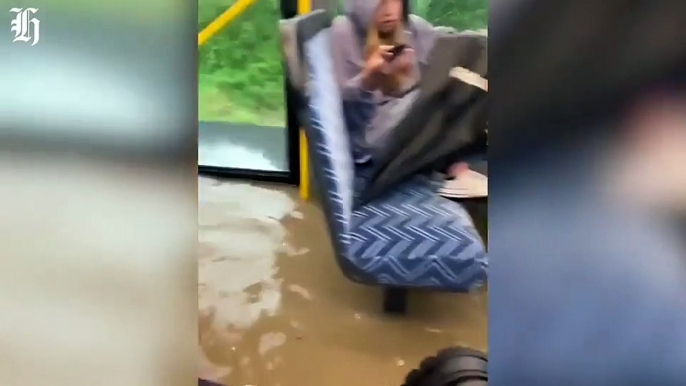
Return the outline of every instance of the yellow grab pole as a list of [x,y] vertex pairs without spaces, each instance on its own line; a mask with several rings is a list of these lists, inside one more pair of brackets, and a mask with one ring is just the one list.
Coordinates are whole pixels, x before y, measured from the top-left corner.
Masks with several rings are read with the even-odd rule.
[[305,14],[310,12],[311,10],[311,0],[298,0],[297,8],[298,14]]
[[202,45],[210,38],[233,19],[240,14],[257,0],[237,0],[236,2],[203,29],[198,35],[198,45]]
[[[300,195],[303,200],[307,200],[310,194],[309,177],[309,162],[307,138],[304,129],[300,128],[299,132],[300,162]],[[298,0],[297,8],[298,14],[305,14],[311,12],[311,0]]]
[[300,195],[303,200],[307,200],[309,197],[309,172],[308,153],[308,149],[307,138],[303,129],[301,128],[299,131],[300,162]]

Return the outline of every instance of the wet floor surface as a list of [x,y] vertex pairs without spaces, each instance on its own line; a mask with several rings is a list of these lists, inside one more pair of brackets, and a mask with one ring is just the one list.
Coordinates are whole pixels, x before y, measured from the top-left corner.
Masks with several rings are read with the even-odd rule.
[[381,292],[379,288],[358,285],[346,279],[336,265],[322,214],[316,203],[299,201],[296,189],[199,178],[199,286],[201,375],[229,386],[350,386],[400,386],[407,373],[424,358],[445,347],[461,345],[487,351],[487,295],[485,291],[472,294],[412,293],[407,316],[386,316],[381,311]]

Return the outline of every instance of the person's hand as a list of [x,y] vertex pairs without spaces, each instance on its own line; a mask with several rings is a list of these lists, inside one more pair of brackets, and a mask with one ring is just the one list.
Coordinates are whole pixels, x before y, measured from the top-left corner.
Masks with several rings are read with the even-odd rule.
[[390,64],[392,73],[407,75],[411,72],[414,67],[415,63],[415,51],[411,48],[405,48],[402,52],[393,59]]
[[466,172],[469,171],[469,164],[465,162],[460,162],[453,164],[449,167],[448,172],[448,178],[452,179],[457,178],[458,178]]
[[364,88],[370,91],[376,90],[378,88],[380,79],[382,76],[390,74],[392,70],[392,63],[389,61],[394,57],[389,51],[393,46],[389,46],[383,45],[378,47],[378,49],[372,53],[365,63],[365,65],[362,71],[362,80]]

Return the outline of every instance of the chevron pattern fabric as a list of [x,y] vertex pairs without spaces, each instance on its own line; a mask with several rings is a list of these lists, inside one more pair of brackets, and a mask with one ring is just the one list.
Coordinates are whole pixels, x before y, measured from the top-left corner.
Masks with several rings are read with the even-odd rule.
[[355,170],[348,132],[346,128],[337,84],[334,75],[328,30],[323,30],[305,44],[305,57],[309,69],[310,121],[307,132],[310,143],[315,173],[319,176],[330,229],[341,267],[349,278],[363,283],[405,287],[425,287],[455,291],[468,290],[486,281],[487,258],[484,246],[467,212],[458,204],[437,195],[439,185],[424,176],[417,176],[403,183],[380,199],[359,207],[354,207],[356,186],[364,182],[364,173]]
[[456,291],[466,291],[485,282],[488,263],[483,243],[469,215],[462,206],[437,194],[438,184],[425,176],[415,176],[381,198],[359,208],[353,212],[351,224],[349,255],[366,277],[374,277],[379,284],[412,287],[428,287]]
[[348,234],[353,205],[354,164],[350,143],[350,139],[346,129],[339,90],[334,75],[334,70],[329,42],[330,38],[329,30],[323,30],[305,44],[305,55],[308,63],[310,79],[309,85],[310,111],[311,126],[315,129],[308,133],[312,144],[315,148],[315,155],[323,167],[326,175],[324,184],[332,202],[333,214],[336,224],[341,227],[343,234]]

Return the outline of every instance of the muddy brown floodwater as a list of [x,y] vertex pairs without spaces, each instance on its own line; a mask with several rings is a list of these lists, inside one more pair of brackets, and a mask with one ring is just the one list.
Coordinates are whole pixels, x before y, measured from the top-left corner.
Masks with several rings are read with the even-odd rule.
[[379,288],[355,284],[344,277],[336,264],[322,212],[314,202],[301,202],[294,188],[199,178],[199,309],[200,371],[202,376],[228,386],[393,386],[400,385],[405,375],[425,357],[451,345],[463,345],[487,351],[487,293],[483,290],[473,294],[450,294],[430,292],[412,292],[408,315],[392,317],[381,313],[381,292]]

